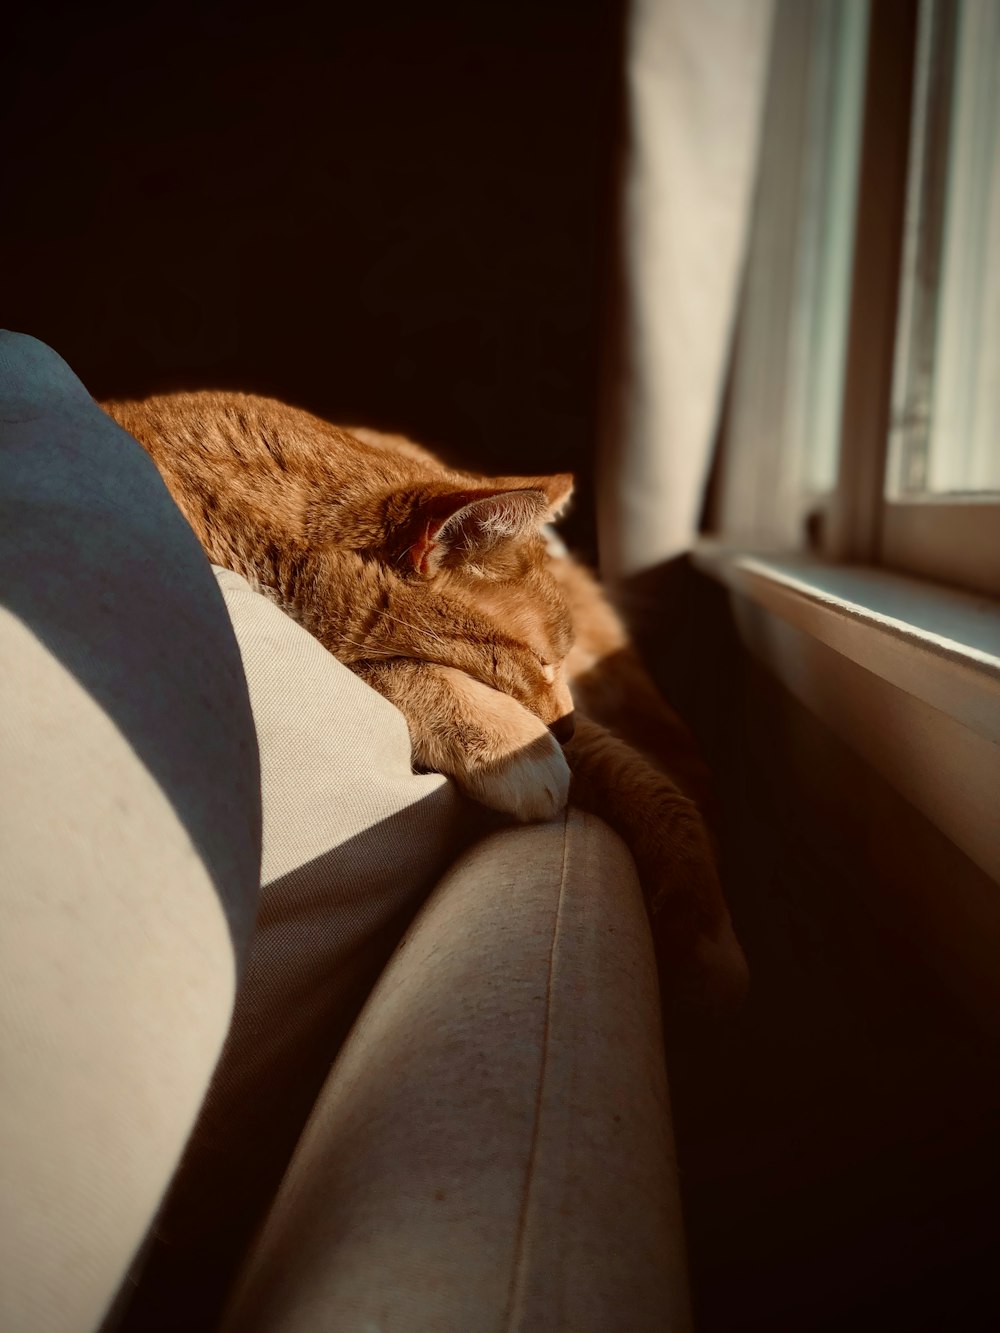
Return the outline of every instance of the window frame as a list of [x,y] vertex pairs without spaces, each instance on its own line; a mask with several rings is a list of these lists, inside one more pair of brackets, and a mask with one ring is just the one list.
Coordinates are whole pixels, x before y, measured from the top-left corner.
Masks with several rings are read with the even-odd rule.
[[869,6],[869,29],[854,246],[854,264],[844,380],[840,453],[836,483],[818,545],[823,555],[834,560],[878,564],[880,549],[880,526],[887,461],[908,180],[911,115],[917,31],[917,8],[906,0],[878,0]]

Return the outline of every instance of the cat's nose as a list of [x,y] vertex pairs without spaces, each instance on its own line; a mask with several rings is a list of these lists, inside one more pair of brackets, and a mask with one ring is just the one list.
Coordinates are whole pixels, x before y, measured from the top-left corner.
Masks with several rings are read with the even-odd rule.
[[572,739],[575,727],[573,712],[561,717],[549,725],[549,730],[560,744],[564,745]]

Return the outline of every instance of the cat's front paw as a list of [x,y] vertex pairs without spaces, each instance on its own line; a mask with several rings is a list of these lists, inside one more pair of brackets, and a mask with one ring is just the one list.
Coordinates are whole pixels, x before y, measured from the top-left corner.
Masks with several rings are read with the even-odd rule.
[[413,731],[421,763],[450,775],[467,794],[480,803],[523,822],[553,820],[567,805],[571,773],[561,748],[543,721],[513,698],[450,668],[437,668],[439,677],[447,681],[458,724],[444,734],[421,729]]
[[522,822],[545,821],[555,818],[567,805],[570,781],[570,771],[560,746],[546,729],[544,734],[532,740],[524,747],[492,763],[468,766],[455,777],[470,796],[488,807],[508,814]]

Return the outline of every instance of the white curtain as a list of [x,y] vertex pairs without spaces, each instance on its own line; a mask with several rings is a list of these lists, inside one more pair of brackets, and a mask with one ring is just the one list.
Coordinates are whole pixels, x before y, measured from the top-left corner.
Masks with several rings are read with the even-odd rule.
[[632,0],[626,46],[628,130],[622,204],[621,319],[601,464],[599,519],[602,572],[613,579],[637,574],[689,549],[696,534],[720,405],[749,224],[771,32],[773,0]]

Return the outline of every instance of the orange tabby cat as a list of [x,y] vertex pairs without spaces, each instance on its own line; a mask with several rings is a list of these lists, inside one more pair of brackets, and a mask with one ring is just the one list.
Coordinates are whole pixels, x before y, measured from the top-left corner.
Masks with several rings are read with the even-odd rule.
[[[523,821],[553,819],[569,801],[599,814],[626,839],[637,862],[669,984],[715,1002],[735,1000],[745,988],[745,963],[719,889],[710,843],[696,803],[700,773],[685,733],[632,654],[623,627],[591,576],[567,556],[550,551],[542,528],[562,512],[573,490],[571,476],[483,478],[451,470],[411,441],[364,429],[343,430],[274,400],[235,393],[203,392],[104,403],[107,412],[146,448],[212,561],[244,576],[272,597],[337,657],[399,708],[409,723],[415,764],[450,775],[476,801]],[[574,710],[574,697],[592,713],[654,753],[658,768],[605,727]]]

